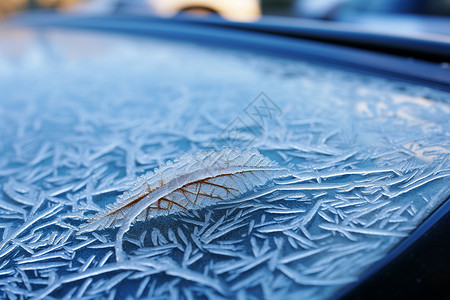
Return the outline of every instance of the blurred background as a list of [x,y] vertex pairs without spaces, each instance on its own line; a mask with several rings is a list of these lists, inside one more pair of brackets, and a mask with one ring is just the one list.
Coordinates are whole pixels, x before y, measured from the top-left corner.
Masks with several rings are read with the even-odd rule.
[[338,22],[356,26],[360,29],[388,32],[405,32],[445,34],[450,34],[450,0],[0,0],[0,18],[6,18],[22,12],[35,11],[50,11],[60,13],[119,14],[144,14],[168,17],[187,14],[200,17],[211,16],[218,16],[227,20],[245,22],[251,22],[263,18],[279,17],[271,20],[287,20],[291,22],[310,20],[319,20],[331,22]]

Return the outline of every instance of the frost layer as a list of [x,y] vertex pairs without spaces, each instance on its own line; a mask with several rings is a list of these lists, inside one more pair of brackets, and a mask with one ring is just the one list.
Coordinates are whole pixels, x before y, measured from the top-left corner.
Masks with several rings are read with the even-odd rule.
[[[0,74],[0,235],[0,297],[109,298],[126,299],[152,297],[190,299],[215,298],[281,299],[292,298],[324,299],[344,285],[357,279],[359,275],[405,237],[449,195],[449,95],[435,90],[336,70],[300,62],[148,39],[143,40],[52,31],[42,32],[39,39],[33,39],[25,32],[9,33],[8,39],[1,39]],[[247,195],[246,201],[218,204],[205,208],[151,219],[137,224],[123,236],[127,260],[115,261],[114,245],[117,228],[76,235],[77,228],[93,213],[101,211],[132,186],[138,176],[186,153],[208,148],[226,146],[239,147],[243,144],[255,147],[264,155],[293,171],[293,177],[280,179],[263,191]],[[262,91],[270,96],[283,113],[275,115],[258,104],[261,115],[253,114],[252,100]],[[12,47],[11,39],[18,39],[25,46],[19,56]],[[245,134],[233,135],[233,125]]]

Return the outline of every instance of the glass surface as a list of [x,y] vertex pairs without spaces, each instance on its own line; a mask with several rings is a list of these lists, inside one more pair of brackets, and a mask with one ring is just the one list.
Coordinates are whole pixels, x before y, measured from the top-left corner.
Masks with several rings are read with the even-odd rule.
[[[449,196],[450,154],[450,94],[433,89],[330,68],[309,63],[183,43],[72,31],[47,30],[43,31],[9,30],[0,34],[0,267],[0,297],[108,298],[127,299],[147,297],[179,299],[305,299],[325,299],[345,285],[356,280],[365,269],[383,257]],[[115,228],[77,235],[77,230],[94,212],[103,208],[134,183],[138,176],[188,152],[223,146],[245,148],[254,147],[292,172],[292,176],[271,184],[271,193],[264,194],[264,187],[247,194],[245,201],[221,204],[135,223],[125,237],[124,249],[129,259],[116,263],[114,252]]]

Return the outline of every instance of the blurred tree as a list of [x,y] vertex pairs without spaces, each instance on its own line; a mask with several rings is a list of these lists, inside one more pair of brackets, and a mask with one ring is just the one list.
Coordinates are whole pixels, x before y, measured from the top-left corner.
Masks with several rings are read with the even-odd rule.
[[80,1],[78,0],[29,0],[29,1],[34,7],[41,8],[55,8],[53,9],[60,8],[66,8],[71,6]]
[[292,14],[293,13],[293,9],[292,8],[295,2],[295,0],[261,0],[261,6],[263,13],[263,14],[270,15],[275,15],[288,16]]
[[0,17],[4,17],[11,14],[22,10],[39,9],[62,9],[67,8],[81,1],[79,0],[0,0]]
[[7,0],[5,1],[0,1],[0,18],[10,14],[16,11],[18,11],[26,8],[26,7],[28,0]]

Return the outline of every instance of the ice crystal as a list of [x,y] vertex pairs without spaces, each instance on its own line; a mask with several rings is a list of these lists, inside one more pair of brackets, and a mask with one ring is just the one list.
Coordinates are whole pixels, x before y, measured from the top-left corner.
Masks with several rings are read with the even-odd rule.
[[[79,233],[101,229],[112,226],[121,227],[116,238],[116,251],[119,258],[122,254],[121,248],[123,234],[127,231],[134,220],[145,221],[150,218],[169,214],[181,210],[196,209],[212,205],[218,202],[235,198],[274,178],[288,176],[289,172],[285,168],[278,167],[277,163],[263,156],[255,149],[242,151],[237,148],[224,148],[219,151],[212,150],[207,152],[203,151],[195,154],[186,154],[173,162],[169,161],[164,165],[139,177],[138,181],[133,186],[131,190],[121,195],[113,205],[108,205],[106,211],[98,213],[90,223],[81,227]],[[158,239],[156,233],[152,240]],[[160,239],[164,239],[160,234]]]

